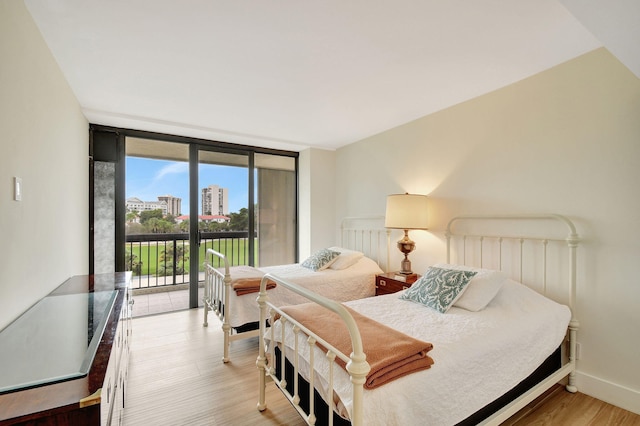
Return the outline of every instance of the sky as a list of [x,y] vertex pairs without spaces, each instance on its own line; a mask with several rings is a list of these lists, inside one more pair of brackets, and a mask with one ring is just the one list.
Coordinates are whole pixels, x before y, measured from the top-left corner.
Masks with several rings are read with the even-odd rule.
[[[189,170],[187,162],[182,162],[132,157],[126,157],[126,198],[135,197],[143,201],[158,201],[158,196],[171,195],[182,199],[181,205],[183,214],[189,215]],[[199,214],[201,214],[201,202],[200,197],[201,189],[210,185],[217,185],[228,190],[229,213],[237,212],[242,208],[247,207],[248,197],[248,170],[243,167],[221,166],[205,164],[199,164],[199,177],[198,194]]]

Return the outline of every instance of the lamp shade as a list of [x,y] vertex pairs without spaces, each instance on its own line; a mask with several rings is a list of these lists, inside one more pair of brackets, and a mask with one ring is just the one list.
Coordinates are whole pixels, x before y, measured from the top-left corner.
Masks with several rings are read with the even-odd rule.
[[385,228],[404,229],[427,229],[427,195],[406,194],[395,194],[387,196],[385,223]]

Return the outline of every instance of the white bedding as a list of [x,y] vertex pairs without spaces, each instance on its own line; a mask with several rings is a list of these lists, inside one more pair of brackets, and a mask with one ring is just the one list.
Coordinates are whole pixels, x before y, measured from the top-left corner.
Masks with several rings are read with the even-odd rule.
[[[394,327],[411,336],[433,343],[433,348],[429,353],[435,363],[430,369],[406,376],[375,389],[364,391],[364,425],[426,425],[453,425],[467,417],[509,390],[534,371],[563,341],[571,315],[569,308],[548,299],[519,283],[507,280],[498,294],[483,311],[473,312],[454,307],[443,315],[424,306],[398,298],[399,293],[344,303],[357,311],[378,321]],[[337,367],[334,386],[343,407],[342,414],[347,417],[351,411],[351,388],[347,372]],[[328,371],[324,354],[315,346],[316,372]],[[308,378],[308,364],[301,368],[302,375]],[[273,327],[279,337],[279,321]],[[291,346],[291,341],[287,338],[287,346]]]
[[[262,271],[295,283],[324,296],[329,297],[339,302],[365,298],[375,295],[375,275],[383,272],[375,261],[367,257],[363,257],[353,265],[343,270],[326,269],[321,271],[313,271],[298,264],[281,265],[258,268]],[[258,292],[239,296],[232,290],[229,295],[231,307],[230,325],[235,328],[248,323],[259,321],[259,311],[257,303]],[[305,303],[307,299],[281,286],[268,290],[269,300],[276,306],[281,306]]]

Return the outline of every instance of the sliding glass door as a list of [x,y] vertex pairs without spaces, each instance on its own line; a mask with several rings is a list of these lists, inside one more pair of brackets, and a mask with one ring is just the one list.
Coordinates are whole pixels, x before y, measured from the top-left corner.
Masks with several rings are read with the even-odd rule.
[[198,160],[197,210],[199,215],[198,232],[201,257],[208,247],[226,255],[231,265],[269,266],[296,262],[296,162],[295,158],[259,153],[231,153],[200,147],[197,154]]
[[[225,255],[231,266],[240,265],[253,265],[254,246],[255,242],[250,231],[254,225],[251,219],[253,193],[250,189],[253,185],[250,175],[251,152],[225,151],[204,146],[193,146],[194,158],[192,158],[192,182],[196,182],[191,188],[191,218],[197,217],[197,223],[191,222],[192,247],[197,257],[194,259],[202,271],[207,249],[212,249]],[[190,280],[202,282],[203,278],[201,271],[198,277],[193,272]],[[223,267],[218,258],[212,258],[215,267]],[[195,295],[196,290],[192,287],[191,291]]]
[[[156,306],[140,315],[167,310],[197,307],[201,298],[199,292],[203,279],[202,267],[207,247],[225,254],[232,265],[267,266],[297,262],[297,154],[166,135],[161,135],[123,129],[101,128],[92,124],[92,134],[111,134],[118,147],[114,156],[116,188],[126,188],[115,192],[115,200],[108,209],[115,212],[115,253],[114,270],[133,270],[134,294],[169,292],[175,290],[186,290],[164,298],[164,308]],[[176,304],[179,294],[184,294],[182,304]],[[138,312],[144,303],[135,302]],[[102,202],[95,194],[92,199]],[[112,144],[111,139],[102,145]],[[100,211],[100,205],[93,210]]]
[[[197,150],[193,147],[197,157],[197,170],[192,168],[192,182],[198,182],[191,187],[191,217],[198,217],[198,225],[191,224],[192,246],[198,265],[202,265],[207,248],[211,248],[225,255],[230,265],[266,266],[296,262],[297,244],[297,199],[296,158],[263,153],[222,151],[218,149],[200,146]],[[191,282],[202,281],[202,276],[197,277],[192,271]],[[195,295],[196,290],[191,286],[191,292]],[[219,267],[224,265],[214,264]]]
[[125,141],[126,184],[125,245],[125,268],[133,273],[132,283],[134,290],[134,314],[138,316],[185,309],[190,305],[189,294],[190,281],[189,274],[192,267],[188,221],[190,193],[189,168],[189,145],[180,143],[133,137],[127,137]]

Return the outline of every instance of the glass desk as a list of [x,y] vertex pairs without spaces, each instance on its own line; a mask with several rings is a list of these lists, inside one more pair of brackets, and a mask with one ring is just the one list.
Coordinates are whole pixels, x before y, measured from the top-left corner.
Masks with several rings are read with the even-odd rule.
[[[127,364],[131,330],[131,272],[117,272],[109,274],[83,275],[72,277],[36,303],[6,327],[0,331],[0,426],[20,424],[56,425],[61,424],[99,425],[109,421],[115,408],[124,404],[123,369]],[[116,402],[118,395],[123,396]]]
[[85,376],[89,371],[107,319],[112,310],[117,292],[112,291],[84,292],[65,294],[52,294],[43,298],[0,332],[0,394],[21,389]]

